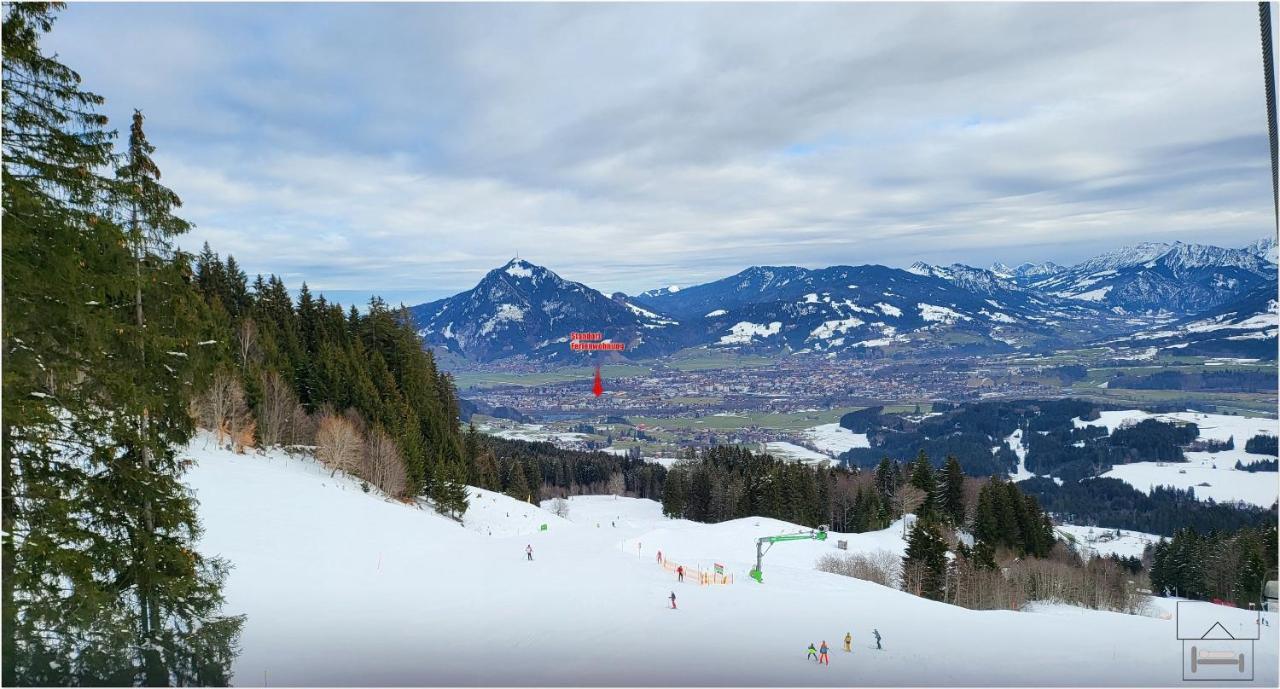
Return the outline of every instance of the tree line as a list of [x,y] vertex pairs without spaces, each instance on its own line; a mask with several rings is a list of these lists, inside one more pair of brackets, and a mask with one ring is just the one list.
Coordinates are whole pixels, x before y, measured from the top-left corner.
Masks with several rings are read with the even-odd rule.
[[1144,555],[1150,562],[1150,579],[1152,591],[1158,594],[1206,600],[1216,599],[1229,602],[1241,607],[1259,604],[1264,582],[1270,571],[1272,579],[1277,565],[1277,530],[1274,522],[1257,528],[1244,528],[1231,532],[1213,530],[1203,533],[1191,528],[1180,529],[1168,540],[1164,539],[1148,548]]
[[1046,509],[1067,523],[1093,523],[1106,528],[1121,528],[1167,536],[1171,536],[1180,528],[1189,527],[1205,533],[1211,530],[1232,531],[1276,521],[1276,505],[1268,509],[1241,503],[1229,504],[1197,499],[1193,488],[1179,489],[1167,486],[1156,486],[1147,494],[1116,478],[1093,478],[1074,483],[1066,482],[1059,486],[1051,479],[1036,477],[1019,483],[1024,490],[1036,496]]
[[634,457],[558,448],[553,443],[506,439],[480,433],[472,425],[464,435],[464,452],[468,461],[468,484],[534,503],[548,498],[588,494],[614,494],[656,500],[662,497],[667,473],[663,466]]

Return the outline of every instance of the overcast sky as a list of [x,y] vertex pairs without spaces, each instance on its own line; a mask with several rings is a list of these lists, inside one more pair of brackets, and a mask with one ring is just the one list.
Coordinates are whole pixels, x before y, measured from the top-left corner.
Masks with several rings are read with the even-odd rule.
[[346,299],[375,292],[412,303],[468,289],[488,270],[518,255],[599,289],[628,291],[717,279],[751,265],[887,264],[1052,260],[1065,264],[1133,242],[1179,240],[1239,247],[1273,229],[1257,7],[1253,3],[1154,4],[424,5],[71,4],[47,41],[107,102],[113,125],[125,131],[132,107],[143,109],[158,162],[197,228],[182,245],[234,254],[248,272],[272,272]]

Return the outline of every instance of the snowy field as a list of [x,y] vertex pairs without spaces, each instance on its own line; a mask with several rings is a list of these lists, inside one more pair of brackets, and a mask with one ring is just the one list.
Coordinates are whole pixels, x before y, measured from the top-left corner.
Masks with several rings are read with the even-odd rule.
[[829,423],[816,426],[805,430],[803,434],[807,440],[820,450],[834,457],[853,448],[865,448],[870,447],[866,434],[854,433],[836,423]]
[[550,442],[559,447],[570,449],[580,449],[589,436],[581,433],[549,431],[541,424],[530,424],[514,422],[501,425],[483,424],[477,425],[477,430],[488,434],[507,439]]
[[[792,524],[754,517],[710,526],[665,518],[654,501],[599,496],[571,498],[566,518],[502,495],[476,490],[464,524],[362,491],[356,481],[331,475],[312,460],[279,454],[238,456],[215,448],[202,436],[185,453],[197,462],[187,478],[198,499],[205,532],[199,548],[230,560],[226,612],[248,615],[232,680],[239,685],[396,686],[409,685],[850,686],[953,685],[1155,686],[1181,683],[1182,651],[1173,620],[1051,606],[1040,612],[968,611],[861,581],[813,571],[813,561],[847,539],[850,551],[903,550],[899,524],[880,532],[778,544],[765,556],[763,585],[747,579],[756,537],[801,529]],[[732,585],[679,584],[655,561],[658,548],[671,560],[703,568],[719,562],[736,578]],[[1257,646],[1256,685],[1277,685],[1275,614]],[[833,647],[830,667],[805,660],[805,646],[825,640]],[[846,631],[855,637],[852,655],[838,649]],[[882,633],[885,649],[875,651],[871,630]],[[679,609],[669,609],[666,597],[675,590]],[[533,545],[534,561],[525,561],[525,545]]]
[[1248,439],[1259,434],[1278,435],[1280,424],[1276,419],[1186,412],[1155,414],[1137,410],[1103,411],[1097,421],[1073,420],[1077,428],[1089,425],[1106,426],[1109,433],[1128,423],[1136,423],[1149,418],[1197,423],[1201,439],[1233,440],[1235,449],[1216,452],[1186,452],[1187,463],[1141,462],[1116,466],[1102,476],[1119,478],[1137,489],[1148,492],[1155,486],[1166,485],[1182,489],[1194,488],[1197,498],[1226,502],[1240,501],[1268,508],[1280,497],[1280,483],[1275,472],[1248,472],[1234,470],[1237,460],[1245,465],[1264,460],[1267,456],[1247,453],[1243,450]]
[[777,441],[766,443],[766,451],[777,458],[789,460],[797,460],[805,463],[826,462],[832,461],[831,457],[827,455],[790,442]]
[[1156,543],[1162,538],[1157,535],[1120,529],[1110,529],[1097,527],[1062,524],[1055,526],[1059,539],[1073,541],[1081,555],[1087,558],[1114,555],[1125,557],[1135,556],[1140,558],[1146,545]]

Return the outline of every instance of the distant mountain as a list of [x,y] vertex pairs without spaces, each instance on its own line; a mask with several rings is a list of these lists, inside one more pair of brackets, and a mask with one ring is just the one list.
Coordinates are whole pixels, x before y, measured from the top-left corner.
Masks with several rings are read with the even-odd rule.
[[1248,292],[1217,307],[1159,328],[1149,330],[1116,340],[1113,344],[1121,344],[1136,348],[1155,348],[1169,354],[1275,360],[1277,356],[1278,336],[1280,329],[1280,311],[1277,300],[1278,283],[1274,280],[1258,285]]
[[907,269],[908,272],[940,278],[974,292],[987,295],[1021,290],[1014,280],[992,270],[985,270],[957,263],[949,266],[935,266],[921,262],[916,262]]
[[648,291],[636,296],[634,301],[682,318],[702,317],[713,311],[724,311],[755,303],[777,301],[784,294],[793,294],[797,286],[806,289],[799,281],[811,272],[806,269],[795,267],[758,266],[749,268],[735,275],[712,282],[676,290],[665,289]]
[[646,291],[636,297],[641,298],[658,297],[661,296],[676,293],[680,291],[680,287],[677,285],[670,285],[670,286],[658,289]]
[[1246,251],[1249,251],[1269,262],[1275,265],[1278,261],[1277,239],[1274,237],[1269,237],[1264,239],[1258,240],[1244,247]]
[[1098,303],[1125,313],[1170,313],[1176,315],[1189,315],[1224,304],[1276,276],[1276,265],[1252,249],[1233,249],[1175,242],[1170,243],[1145,243],[1100,255],[1045,278],[1030,281],[1026,286],[1049,295]]
[[879,266],[837,266],[816,270],[787,266],[752,267],[728,278],[683,289],[673,294],[654,294],[636,301],[679,318],[688,331],[703,326],[699,339],[711,346],[854,355],[878,355],[908,348],[914,353],[1006,351],[1018,346],[1035,346],[1067,327],[1085,337],[1097,334],[1090,329],[1111,315],[1093,305],[1043,298],[1002,280],[987,271],[960,266],[941,268],[919,264],[906,271]]
[[1033,263],[1025,262],[1013,268],[998,262],[993,264],[989,270],[997,276],[1003,279],[1012,281],[1020,285],[1024,285],[1030,282],[1060,273],[1067,269],[1052,262]]
[[[1013,268],[996,263],[991,270],[958,264],[941,267],[917,262],[906,270],[870,265],[809,269],[793,266],[753,266],[724,279],[682,288],[674,285],[630,297],[619,292],[609,296],[525,261],[514,260],[488,273],[472,290],[410,309],[426,342],[479,362],[523,356],[541,360],[585,360],[586,356],[568,349],[570,331],[600,331],[606,339],[627,344],[626,358],[645,358],[689,346],[819,353],[834,356],[884,356],[902,352],[947,354],[1053,348],[1070,342],[1095,342],[1140,331],[1149,341],[1183,334],[1181,330],[1156,337],[1151,324],[1176,322],[1189,332],[1197,323],[1218,317],[1248,320],[1276,278],[1275,241],[1263,240],[1240,250],[1181,243],[1146,243],[1101,255],[1065,269],[1050,262],[1026,263]],[[1215,330],[1232,330],[1237,322],[1223,320]],[[1243,342],[1242,332],[1223,336],[1228,342]],[[1171,346],[1193,342],[1184,338],[1161,344]]]
[[569,349],[569,334],[575,331],[601,332],[607,340],[626,343],[631,353],[641,355],[659,354],[675,347],[675,342],[667,333],[679,324],[676,320],[630,303],[624,298],[614,299],[580,283],[565,280],[546,268],[517,259],[489,272],[473,289],[448,298],[412,307],[410,312],[427,344],[443,347],[473,360],[488,361],[515,356],[527,356],[542,359],[570,359],[582,355]]

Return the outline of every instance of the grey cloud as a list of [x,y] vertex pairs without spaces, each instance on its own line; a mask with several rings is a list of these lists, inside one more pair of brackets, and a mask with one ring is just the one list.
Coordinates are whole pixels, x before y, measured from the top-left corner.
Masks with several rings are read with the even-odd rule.
[[249,270],[305,277],[316,289],[442,293],[460,290],[515,253],[603,289],[629,291],[714,279],[751,265],[1051,260],[1069,262],[1130,242],[1175,239],[1240,245],[1266,233],[1271,222],[1255,9],[1240,4],[578,4],[72,5],[50,40],[105,97],[117,123],[133,106],[144,107],[167,176],[199,228],[188,238],[236,255]]

